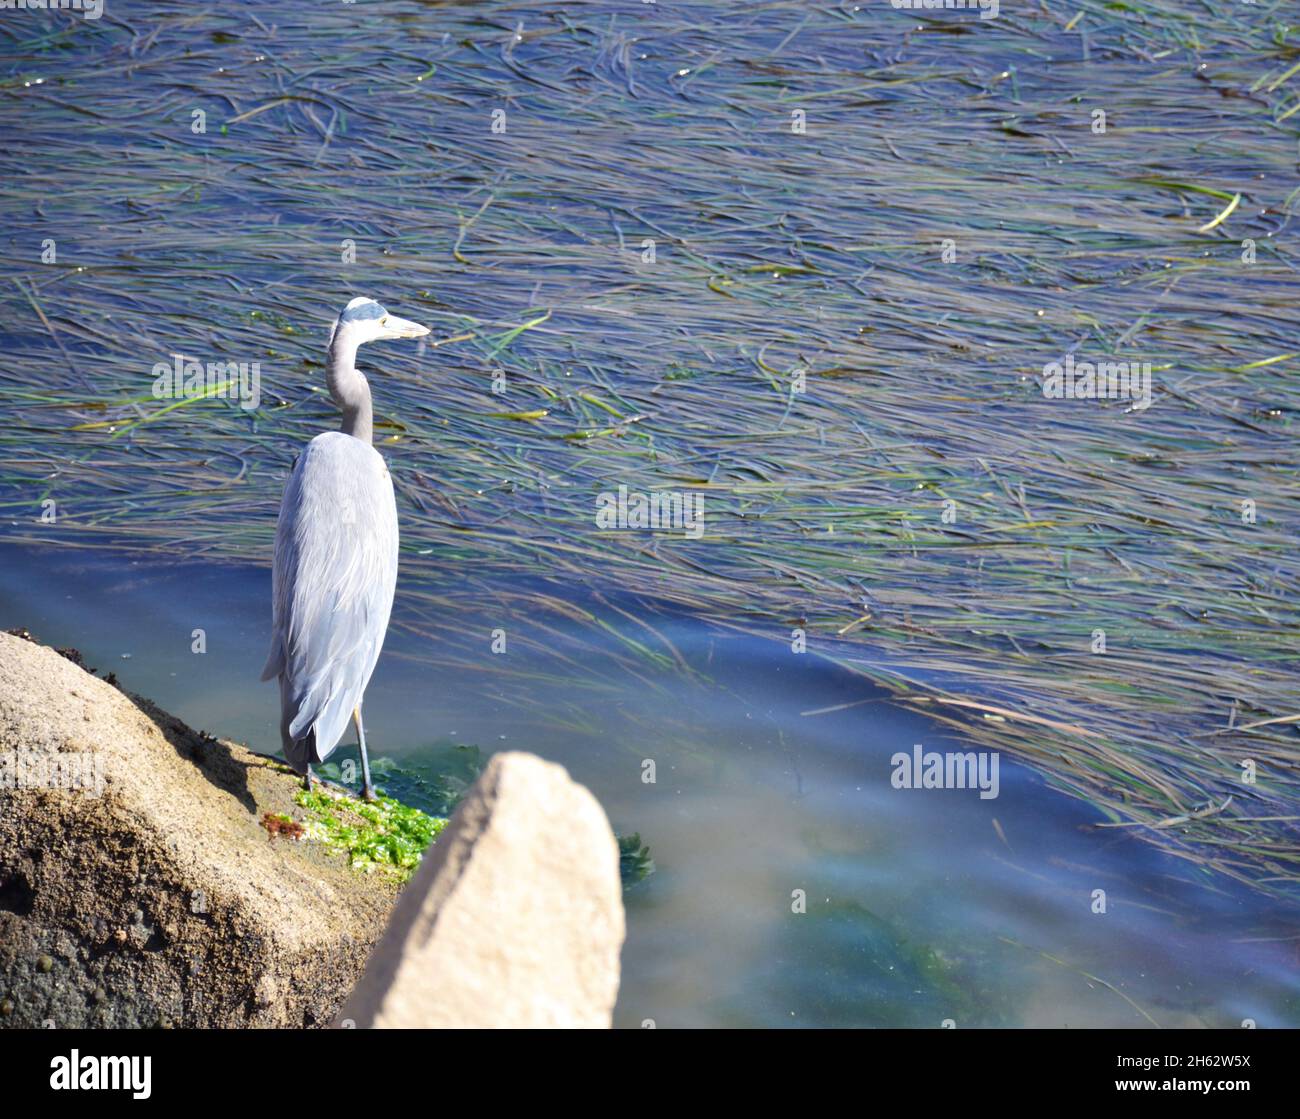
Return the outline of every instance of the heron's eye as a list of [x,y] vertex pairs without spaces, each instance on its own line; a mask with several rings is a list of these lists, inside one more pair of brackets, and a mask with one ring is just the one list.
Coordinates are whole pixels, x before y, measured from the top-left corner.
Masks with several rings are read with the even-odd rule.
[[388,317],[386,315],[381,321],[380,325],[387,325],[388,321]]

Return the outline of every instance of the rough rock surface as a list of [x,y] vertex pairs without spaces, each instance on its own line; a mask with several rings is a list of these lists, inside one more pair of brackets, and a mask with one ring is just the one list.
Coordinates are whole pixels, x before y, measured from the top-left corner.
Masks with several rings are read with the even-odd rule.
[[373,1027],[609,1027],[619,981],[619,955],[625,932],[617,842],[600,805],[588,790],[572,781],[562,767],[525,753],[495,755],[402,895],[354,993],[347,1002],[337,1024]]
[[389,914],[397,888],[385,877],[361,875],[316,844],[269,836],[260,823],[265,812],[305,817],[292,800],[298,780],[283,768],[236,745],[199,735],[146,701],[126,694],[49,649],[0,632],[0,751],[28,756],[94,752],[103,766],[104,791],[0,789],[0,1026],[115,1027],[170,1025],[200,1027],[325,1025],[335,1016]]

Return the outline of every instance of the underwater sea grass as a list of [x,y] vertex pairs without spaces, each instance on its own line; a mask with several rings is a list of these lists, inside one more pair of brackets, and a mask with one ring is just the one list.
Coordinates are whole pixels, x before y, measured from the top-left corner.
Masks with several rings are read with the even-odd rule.
[[[1209,870],[1294,895],[1300,880],[1297,390],[1300,284],[1294,250],[1300,42],[1279,5],[1085,2],[977,17],[870,5],[581,3],[566,6],[397,4],[209,11],[145,2],[99,20],[7,20],[0,32],[0,117],[25,140],[0,152],[6,230],[0,245],[0,397],[11,423],[0,436],[0,508],[8,538],[268,563],[283,475],[304,440],[338,422],[322,388],[323,328],[350,296],[367,293],[433,328],[440,346],[363,355],[377,396],[377,440],[392,464],[404,534],[398,626],[431,634],[456,605],[545,626],[579,621],[603,639],[627,602],[571,602],[575,585],[636,596],[787,642],[802,628],[809,648],[989,746],[1019,756],[1108,818]],[[262,406],[153,400],[151,368],[175,354],[262,363]],[[1151,362],[1153,405],[1045,399],[1042,368],[1065,354]],[[595,524],[596,495],[618,488],[703,495],[705,534],[606,532]],[[648,609],[617,654],[625,666],[680,660]],[[557,706],[537,717],[580,721],[599,672],[556,682]],[[457,655],[431,640],[429,662]]]

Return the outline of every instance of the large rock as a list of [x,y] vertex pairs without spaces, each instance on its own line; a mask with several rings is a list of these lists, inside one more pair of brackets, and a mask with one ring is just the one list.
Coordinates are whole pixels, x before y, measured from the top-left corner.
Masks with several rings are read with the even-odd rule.
[[88,759],[103,780],[103,789],[0,789],[0,1026],[303,1026],[328,1024],[351,989],[392,905],[397,887],[383,877],[361,875],[316,844],[270,837],[260,823],[265,812],[302,817],[293,800],[297,779],[266,759],[234,745],[198,734],[142,699],[131,697],[49,649],[0,632],[0,767]]
[[363,1027],[609,1027],[619,982],[619,954],[625,932],[617,844],[600,804],[559,766],[520,752],[495,755],[399,900],[392,917],[338,1023]]

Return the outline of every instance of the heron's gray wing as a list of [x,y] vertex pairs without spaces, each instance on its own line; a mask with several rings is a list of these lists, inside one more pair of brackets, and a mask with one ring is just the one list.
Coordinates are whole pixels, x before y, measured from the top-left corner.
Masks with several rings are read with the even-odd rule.
[[396,583],[398,532],[392,483],[382,457],[371,446],[337,431],[314,438],[298,461],[283,495],[277,534],[273,579],[273,641],[262,679],[281,676],[285,735],[297,742],[314,733],[314,760],[321,761],[332,751],[363,694],[378,657],[388,623]]

